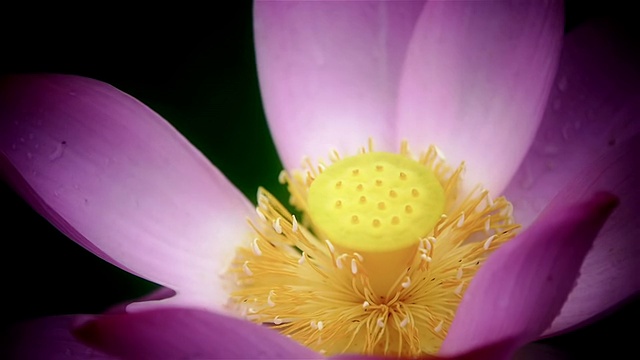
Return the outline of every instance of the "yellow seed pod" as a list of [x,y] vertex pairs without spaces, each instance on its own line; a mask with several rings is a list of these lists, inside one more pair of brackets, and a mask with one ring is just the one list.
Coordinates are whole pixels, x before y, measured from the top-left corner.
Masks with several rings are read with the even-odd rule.
[[356,251],[383,252],[399,250],[414,245],[432,229],[444,211],[445,197],[444,189],[432,171],[412,159],[402,155],[383,152],[371,152],[345,158],[325,169],[311,184],[308,197],[308,210],[314,224],[324,232],[334,244]]

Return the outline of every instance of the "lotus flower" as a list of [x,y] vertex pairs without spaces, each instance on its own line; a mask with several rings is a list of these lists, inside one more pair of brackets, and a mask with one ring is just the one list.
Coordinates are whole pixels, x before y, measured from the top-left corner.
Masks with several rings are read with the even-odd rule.
[[[279,327],[297,320],[270,318],[271,329],[242,320],[282,307],[277,292],[263,294],[261,308],[229,307],[229,298],[242,298],[235,286],[277,286],[248,280],[260,273],[242,257],[299,256],[301,266],[330,255],[338,270],[355,275],[376,270],[353,254],[343,270],[330,242],[313,256],[282,246],[280,237],[317,240],[313,234],[344,234],[330,222],[314,222],[326,214],[303,202],[315,195],[304,183],[322,182],[346,159],[372,159],[364,155],[399,153],[386,165],[410,159],[408,147],[430,149],[423,158],[441,184],[438,164],[453,164],[465,163],[466,177],[454,170],[447,179],[456,179],[461,194],[476,194],[503,223],[491,218],[471,234],[503,230],[515,234],[508,203],[501,197],[492,202],[486,194],[504,194],[513,204],[513,215],[523,228],[512,241],[496,233],[485,240],[466,238],[475,249],[494,250],[477,270],[453,271],[458,282],[449,293],[463,296],[454,314],[429,329],[417,318],[372,324],[372,329],[418,329],[445,338],[438,346],[438,356],[508,358],[525,343],[584,323],[638,291],[635,238],[639,233],[631,221],[638,198],[638,170],[632,164],[638,151],[637,122],[630,121],[635,112],[631,89],[618,87],[638,73],[627,72],[611,53],[588,51],[589,63],[582,44],[600,34],[588,28],[567,37],[554,89],[562,29],[561,12],[556,3],[548,6],[466,3],[325,3],[257,2],[255,8],[255,32],[259,77],[269,125],[285,168],[289,189],[309,191],[292,197],[308,213],[307,222],[298,224],[294,217],[276,217],[285,213],[265,191],[259,191],[258,210],[200,153],[166,121],[143,104],[103,82],[70,75],[26,75],[4,78],[0,90],[0,149],[3,176],[29,204],[73,240],[110,263],[163,286],[160,292],[104,315],[89,317],[65,316],[39,320],[25,328],[29,349],[17,346],[21,356],[43,357],[43,353],[65,354],[73,358],[217,358],[317,358],[321,355],[276,332]],[[436,262],[433,250],[443,242],[424,238],[415,249],[417,265],[427,268]],[[296,175],[305,156],[312,165],[329,154],[336,158],[307,179]],[[436,217],[430,227],[466,228],[477,205],[448,222]],[[325,326],[313,321],[305,331],[316,340]],[[397,288],[412,289],[424,280],[410,277]],[[239,285],[227,279],[229,263],[239,278]],[[379,343],[395,349],[403,341],[390,338]],[[357,152],[372,139],[376,151]],[[607,70],[607,76],[593,77],[593,68]],[[351,334],[333,333],[338,342]],[[381,278],[393,266],[381,266]],[[456,199],[442,207],[458,207]],[[487,191],[474,193],[476,183]],[[374,346],[371,353],[386,353]],[[603,39],[595,46],[609,46]]]

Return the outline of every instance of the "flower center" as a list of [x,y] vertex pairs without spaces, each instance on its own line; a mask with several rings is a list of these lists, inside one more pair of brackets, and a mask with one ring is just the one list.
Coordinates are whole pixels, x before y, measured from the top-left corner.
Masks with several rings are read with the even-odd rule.
[[416,158],[409,152],[407,144],[403,143],[398,153],[374,152],[371,142],[368,150],[362,149],[359,154],[343,158],[333,151],[330,165],[306,163],[305,170],[281,173],[281,182],[286,183],[291,194],[290,202],[299,211],[300,221],[264,189],[259,189],[257,212],[260,220],[250,223],[256,237],[239,248],[228,272],[233,278],[230,305],[249,320],[271,326],[312,349],[331,355],[345,353],[410,356],[436,353],[445,337],[465,289],[489,253],[514,236],[518,226],[513,223],[511,205],[503,198],[492,199],[486,190],[478,187],[469,193],[463,193],[461,183],[462,165],[455,169],[449,167],[435,145]]
[[312,221],[320,227],[334,244],[356,251],[379,252],[395,251],[414,245],[433,228],[443,211],[445,202],[443,189],[435,175],[428,169],[413,160],[398,154],[379,152],[361,154],[344,159],[328,168],[314,180],[309,190],[308,201],[308,211]]

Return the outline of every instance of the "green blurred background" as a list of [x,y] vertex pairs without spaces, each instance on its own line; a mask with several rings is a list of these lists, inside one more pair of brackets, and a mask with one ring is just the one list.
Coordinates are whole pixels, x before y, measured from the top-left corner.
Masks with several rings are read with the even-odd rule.
[[[177,4],[138,11],[105,7],[70,8],[4,9],[5,21],[0,26],[0,72],[49,72],[79,74],[107,82],[139,99],[166,118],[216,165],[253,201],[258,186],[265,186],[281,199],[288,198],[277,179],[281,167],[266,125],[259,93],[252,40],[251,1],[224,1],[200,8]],[[40,316],[70,313],[99,313],[111,304],[140,296],[155,288],[153,284],[137,278],[97,258],[62,235],[28,206],[4,184],[0,182],[0,202],[4,214],[1,221],[0,240],[2,244],[0,270],[4,311],[0,312],[2,325]],[[622,354],[631,349],[624,327],[634,327],[640,319],[637,302],[621,309],[602,321],[570,334],[542,342],[578,358],[599,351]],[[568,30],[593,17],[605,13],[621,16],[630,10],[619,4],[605,6],[599,2],[568,1],[566,14]]]

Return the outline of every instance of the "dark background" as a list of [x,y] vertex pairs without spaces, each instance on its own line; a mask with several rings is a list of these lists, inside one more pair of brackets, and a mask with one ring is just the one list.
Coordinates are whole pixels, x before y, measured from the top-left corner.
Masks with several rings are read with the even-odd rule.
[[[107,82],[139,99],[166,118],[199,149],[253,201],[258,186],[265,186],[282,199],[287,199],[284,191],[277,181],[280,164],[267,128],[259,94],[252,40],[251,1],[215,2],[211,7],[189,8],[175,4],[165,8],[157,6],[143,11],[124,8],[116,9],[94,5],[86,8],[3,8],[0,24],[0,73],[31,72],[48,72],[78,74]],[[99,313],[112,304],[145,294],[156,286],[133,276],[97,258],[61,234],[0,181],[0,203],[3,213],[0,223],[0,269],[3,309],[0,313],[0,326],[44,315],[74,313]],[[578,358],[590,356],[600,352],[614,356],[632,352],[634,343],[630,340],[640,320],[639,302],[635,301],[619,309],[603,320],[572,333],[540,342]],[[567,1],[566,6],[566,25],[567,31],[596,16],[612,16],[631,25],[635,24],[630,7],[619,3],[605,5],[601,2]]]

